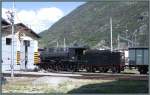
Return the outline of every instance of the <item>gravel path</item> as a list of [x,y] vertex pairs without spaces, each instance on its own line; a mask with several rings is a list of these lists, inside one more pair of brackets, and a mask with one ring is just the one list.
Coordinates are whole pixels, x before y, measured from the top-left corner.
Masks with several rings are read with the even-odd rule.
[[59,84],[61,84],[61,83],[70,81],[74,80],[74,79],[66,77],[58,77],[44,76],[46,77],[41,77],[34,80],[32,83],[34,85],[46,84],[56,86]]

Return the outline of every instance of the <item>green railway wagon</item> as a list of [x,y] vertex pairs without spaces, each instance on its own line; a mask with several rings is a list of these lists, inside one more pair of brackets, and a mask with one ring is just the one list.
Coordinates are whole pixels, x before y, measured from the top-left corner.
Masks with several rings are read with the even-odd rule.
[[137,67],[139,72],[142,74],[146,74],[148,72],[149,58],[149,48],[145,47],[132,47],[134,48],[129,48],[129,67]]

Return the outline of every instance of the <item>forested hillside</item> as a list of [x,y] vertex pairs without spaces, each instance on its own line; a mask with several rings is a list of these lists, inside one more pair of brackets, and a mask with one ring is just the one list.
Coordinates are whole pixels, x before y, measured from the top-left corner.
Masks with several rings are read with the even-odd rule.
[[[41,38],[40,43],[40,47],[49,46],[56,46],[56,43],[50,43],[55,40],[56,40],[60,43],[58,44],[63,44],[64,38],[66,38],[66,44],[69,45],[75,43],[88,45],[91,47],[99,47],[103,46],[110,47],[110,17],[112,17],[112,21],[113,41],[113,46],[116,47],[118,43],[117,38],[118,34],[123,37],[128,39],[134,42],[138,46],[147,46],[148,44],[148,33],[149,27],[148,4],[150,3],[146,2],[110,2],[106,1],[108,2],[88,2],[80,6],[73,11],[71,13],[64,17],[54,24],[48,29],[40,33]],[[120,39],[120,42],[124,42],[127,46],[127,41]]]

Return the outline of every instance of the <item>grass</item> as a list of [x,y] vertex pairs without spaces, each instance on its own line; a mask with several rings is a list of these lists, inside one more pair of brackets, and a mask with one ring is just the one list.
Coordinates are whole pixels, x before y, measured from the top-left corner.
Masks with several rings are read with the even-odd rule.
[[68,93],[148,93],[148,81],[138,80],[120,80],[116,81],[104,83],[102,83],[92,84],[84,85],[79,88],[69,91]]
[[64,82],[59,83],[58,85],[44,84],[35,84],[31,83],[37,78],[17,78],[13,80],[8,79],[7,78],[8,82],[2,86],[2,91],[6,93],[12,93],[10,92],[17,93],[72,93],[70,94],[79,93],[147,93],[148,91],[148,81],[136,80],[101,80],[95,79],[91,80],[87,79],[71,79]]

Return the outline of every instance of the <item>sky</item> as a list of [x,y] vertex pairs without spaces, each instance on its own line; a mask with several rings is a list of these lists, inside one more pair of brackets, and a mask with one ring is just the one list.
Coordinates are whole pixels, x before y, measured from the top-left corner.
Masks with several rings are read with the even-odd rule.
[[[60,19],[68,14],[79,6],[85,3],[86,2],[16,2],[14,3],[15,7],[15,23],[20,23],[20,22],[24,24],[33,30],[37,33],[41,33],[40,32],[47,29],[56,22]],[[13,3],[11,2],[3,2],[2,5],[2,17],[8,21],[9,14],[7,12],[12,10]]]

